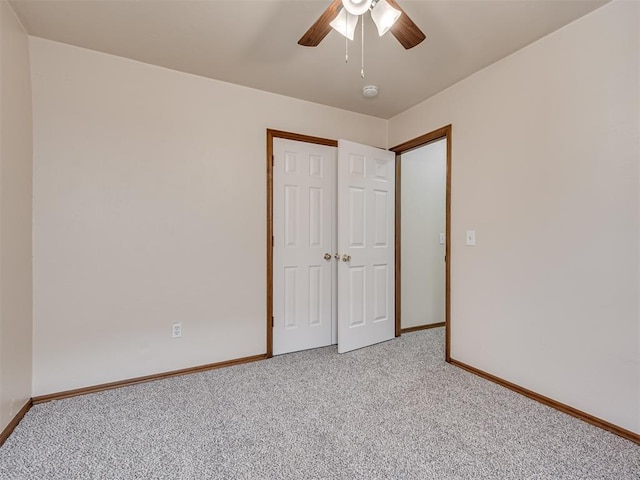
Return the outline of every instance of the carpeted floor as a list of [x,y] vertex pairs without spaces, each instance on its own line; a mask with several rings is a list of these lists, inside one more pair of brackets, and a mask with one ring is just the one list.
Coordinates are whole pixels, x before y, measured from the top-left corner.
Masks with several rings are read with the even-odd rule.
[[134,386],[34,406],[0,450],[0,478],[52,480],[93,479],[433,479],[601,479],[624,480],[640,479],[640,446],[537,403],[443,362],[443,328],[407,334],[396,340],[339,356],[332,347],[281,356],[274,359]]

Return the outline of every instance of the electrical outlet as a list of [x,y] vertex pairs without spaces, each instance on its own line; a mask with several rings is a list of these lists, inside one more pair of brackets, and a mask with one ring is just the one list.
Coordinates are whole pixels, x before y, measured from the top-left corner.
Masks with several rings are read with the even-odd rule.
[[181,322],[177,322],[172,324],[171,334],[172,338],[180,338],[182,335],[182,324]]

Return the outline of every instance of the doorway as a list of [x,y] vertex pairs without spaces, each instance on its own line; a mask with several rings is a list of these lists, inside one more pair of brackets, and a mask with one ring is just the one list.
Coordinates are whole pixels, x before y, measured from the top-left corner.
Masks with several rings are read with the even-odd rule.
[[[452,127],[449,125],[389,149],[396,153],[396,245],[396,329],[396,336],[406,332],[445,325],[445,360],[450,361],[451,328],[450,301],[451,243],[450,239],[451,207],[451,139]],[[413,175],[415,180],[417,175],[430,175],[423,186],[433,192],[430,198],[424,191],[420,192],[421,199],[407,196],[407,189],[419,189],[420,185],[413,181],[403,182],[402,177],[407,174]],[[441,207],[437,205],[433,208],[421,208],[416,202],[442,202],[443,211],[437,212]],[[420,214],[430,215],[419,225],[411,225]],[[407,320],[403,322],[403,309],[406,309]],[[424,247],[416,254],[416,247]],[[402,168],[405,161],[409,169]],[[421,299],[419,289],[423,289]],[[443,283],[438,282],[439,275]],[[403,239],[403,234],[410,238]],[[424,305],[427,300],[431,305]]]
[[272,129],[267,129],[267,136],[266,140],[267,150],[267,162],[266,167],[267,187],[266,191],[267,217],[266,241],[267,251],[267,273],[266,283],[267,287],[266,310],[267,314],[266,323],[266,354],[267,358],[273,357],[273,330],[275,322],[274,313],[273,290],[273,248],[275,243],[274,234],[273,216],[274,210],[274,182],[273,182],[275,158],[274,153],[274,139],[278,138],[338,148],[338,141],[324,138],[298,134]]
[[[317,346],[307,339],[283,349],[280,337],[294,337],[306,330],[315,334],[323,330],[337,310],[338,352],[342,353],[393,338],[395,331],[395,291],[394,287],[395,257],[395,167],[395,156],[393,152],[343,140],[337,141],[272,130],[267,130],[267,356],[326,345],[326,338],[333,337],[330,329],[320,335],[324,338]],[[331,225],[318,227],[315,218],[332,216],[310,212],[309,207],[324,205],[324,212],[336,210],[326,200],[332,189],[319,183],[324,170],[328,176],[332,170],[337,172],[336,190],[338,208]],[[323,154],[330,163],[330,155],[322,152],[310,153],[314,149],[304,144],[337,147],[338,160],[336,168],[321,166]],[[333,286],[324,287],[330,298],[317,301],[325,280],[337,277],[337,301],[331,302]],[[327,232],[338,229],[336,249],[329,234],[320,242],[319,231]],[[320,305],[324,305],[324,321],[318,321]],[[297,235],[302,241],[288,242]],[[309,176],[317,177],[309,183]]]

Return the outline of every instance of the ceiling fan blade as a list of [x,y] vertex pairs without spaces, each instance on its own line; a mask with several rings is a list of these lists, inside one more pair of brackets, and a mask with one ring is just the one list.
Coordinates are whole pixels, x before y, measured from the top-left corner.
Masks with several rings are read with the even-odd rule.
[[402,12],[402,14],[391,28],[390,31],[394,36],[402,45],[406,49],[412,48],[421,43],[426,37],[425,35],[398,4],[395,0],[387,0],[388,3]]
[[332,29],[330,23],[335,19],[342,4],[342,0],[334,0],[331,4],[322,14],[303,36],[299,39],[298,44],[303,46],[314,47],[320,43]]

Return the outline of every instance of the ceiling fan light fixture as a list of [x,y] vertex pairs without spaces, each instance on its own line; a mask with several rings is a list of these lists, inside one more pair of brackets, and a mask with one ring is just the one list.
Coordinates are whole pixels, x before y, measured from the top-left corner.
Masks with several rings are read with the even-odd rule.
[[342,35],[346,37],[350,40],[354,40],[354,36],[359,17],[350,13],[345,9],[343,9],[330,24],[331,27]]
[[379,36],[383,36],[395,23],[401,15],[403,13],[392,6],[385,0],[379,0],[375,5],[371,12],[372,18],[378,30]]
[[359,16],[367,12],[370,8],[373,0],[342,0],[342,4],[347,11],[353,15]]

